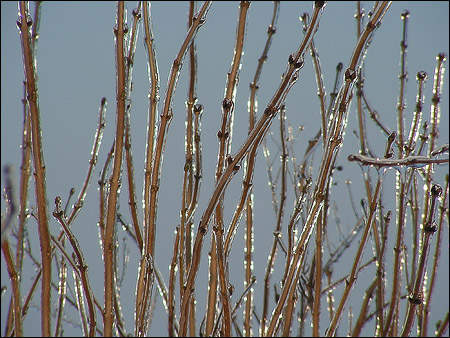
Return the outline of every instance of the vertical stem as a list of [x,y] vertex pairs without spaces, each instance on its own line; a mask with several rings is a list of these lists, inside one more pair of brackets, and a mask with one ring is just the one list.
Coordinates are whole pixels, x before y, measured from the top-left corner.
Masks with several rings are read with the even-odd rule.
[[187,325],[187,319],[185,315],[192,293],[195,290],[194,283],[198,270],[201,258],[201,253],[204,237],[206,235],[211,215],[216,205],[218,200],[222,195],[224,190],[231,180],[234,174],[239,170],[239,166],[244,156],[248,154],[250,148],[254,145],[260,143],[261,137],[265,135],[272,120],[276,115],[282,102],[298,78],[298,73],[303,63],[304,54],[315,31],[317,30],[324,4],[323,2],[316,2],[312,19],[310,26],[296,53],[290,55],[287,69],[281,81],[279,86],[264,112],[252,131],[234,156],[229,158],[228,166],[227,167],[218,181],[206,208],[202,216],[194,242],[192,261],[186,281],[186,285],[182,299],[181,306],[180,331],[180,336],[186,335]]
[[136,187],[134,177],[134,172],[133,158],[131,148],[131,119],[130,115],[131,103],[132,79],[132,75],[136,46],[136,42],[139,30],[138,25],[141,18],[141,2],[138,2],[137,8],[132,11],[133,19],[133,25],[129,39],[129,46],[128,53],[126,57],[126,68],[125,72],[126,76],[126,91],[128,103],[126,107],[125,120],[125,150],[129,197],[129,201],[130,211],[137,243],[141,252],[143,247],[143,242],[141,234],[141,229],[139,225],[136,197]]
[[406,147],[406,155],[408,156],[413,153],[415,149],[418,136],[418,131],[422,118],[422,113],[424,98],[424,86],[426,82],[427,78],[427,73],[423,71],[419,71],[417,74],[418,88],[416,99],[416,104],[413,119],[412,118],[410,133],[408,139],[408,144]]
[[432,198],[431,205],[427,221],[423,226],[424,237],[419,263],[418,269],[414,283],[413,291],[409,297],[407,316],[406,317],[405,322],[401,336],[406,337],[410,335],[416,313],[415,308],[423,302],[422,288],[429,254],[431,237],[438,230],[434,219],[435,207],[437,198],[441,196],[442,192],[442,188],[438,185],[433,185],[430,196]]
[[112,332],[114,317],[113,313],[114,273],[113,255],[114,247],[114,231],[116,216],[117,194],[119,189],[124,139],[125,115],[125,101],[126,97],[125,78],[124,35],[124,2],[117,2],[117,12],[115,32],[116,44],[116,67],[117,73],[116,94],[117,108],[116,112],[117,116],[117,122],[115,138],[115,143],[113,171],[110,181],[110,193],[108,198],[107,217],[105,230],[104,243],[105,287],[104,332],[104,336],[112,336]]
[[150,199],[148,222],[148,234],[146,246],[146,253],[149,253],[153,258],[155,250],[156,226],[156,221],[157,203],[163,157],[163,151],[166,140],[167,133],[172,117],[172,101],[176,86],[179,76],[181,67],[189,45],[200,27],[204,24],[206,15],[212,3],[207,0],[197,14],[177,55],[172,65],[170,73],[164,101],[164,106],[156,139],[156,148],[154,154],[153,166],[151,174]]
[[135,335],[145,335],[147,319],[146,320],[147,310],[150,304],[152,281],[153,281],[152,270],[150,261],[151,257],[147,255],[148,249],[150,203],[151,185],[151,174],[153,170],[153,162],[155,147],[156,124],[157,118],[157,111],[159,99],[159,76],[153,36],[150,6],[150,2],[144,1],[142,6],[143,12],[144,40],[144,44],[148,59],[148,74],[150,82],[149,105],[149,109],[147,125],[147,133],[145,163],[145,170],[143,192],[143,241],[137,281],[135,307]]
[[27,98],[30,110],[32,134],[32,150],[35,170],[34,174],[35,182],[36,200],[38,215],[39,241],[40,241],[42,268],[41,318],[42,332],[42,336],[50,336],[51,332],[51,255],[50,237],[47,210],[45,179],[45,168],[42,144],[42,132],[40,124],[40,112],[38,100],[39,96],[36,81],[36,65],[31,40],[30,29],[32,22],[29,12],[29,4],[21,0],[19,3],[19,16],[17,23],[19,27],[21,39],[27,90]]
[[409,15],[409,11],[406,10],[401,13],[401,17],[403,21],[403,38],[401,42],[401,59],[400,63],[401,71],[399,76],[400,82],[400,90],[397,109],[398,109],[397,130],[398,135],[399,153],[399,158],[402,158],[404,153],[404,119],[403,112],[405,108],[404,95],[405,97],[405,88],[407,77],[406,64],[407,42],[407,24]]
[[12,311],[14,318],[14,335],[17,337],[21,337],[23,333],[22,328],[22,306],[20,298],[20,290],[19,275],[16,269],[16,266],[8,239],[4,239],[6,240],[2,240],[2,251],[5,258],[6,264],[6,270],[8,271],[8,275],[11,282],[12,295],[13,303],[13,311]]
[[[138,287],[137,291],[136,308],[143,321],[147,318],[146,310],[141,307],[140,302],[149,302],[151,301],[141,294],[145,290],[145,292],[151,292],[152,285],[149,277],[144,271],[144,265],[146,261],[153,260],[155,249],[156,227],[156,218],[158,202],[158,194],[163,161],[164,146],[165,146],[168,129],[172,118],[172,101],[176,86],[187,50],[199,29],[205,22],[205,18],[211,6],[211,1],[206,1],[197,13],[172,65],[165,94],[164,104],[159,127],[155,140],[155,134],[150,138],[150,131],[148,137],[145,178],[144,195],[144,242],[139,275],[137,283]],[[147,28],[146,26],[145,40],[148,45],[151,37],[147,33]],[[145,334],[145,330],[141,330],[138,323],[135,329],[141,334]],[[144,23],[147,23],[146,6],[144,4]],[[155,149],[149,149],[150,143],[155,145]],[[149,124],[149,130],[155,126]],[[184,315],[188,315],[189,311],[187,309]],[[182,331],[182,335],[186,335],[186,331]]]
[[[150,6],[150,3],[146,1],[143,2],[144,44],[147,54],[149,67],[148,69],[150,82],[149,105],[149,112],[147,126],[147,139],[145,161],[145,170],[143,194],[143,224],[144,238],[143,245],[146,246],[148,241],[148,233],[150,198],[151,175],[153,168],[153,164],[155,137],[156,129],[157,113],[159,98],[159,76],[153,37]],[[147,247],[145,247],[142,253],[143,255]]]
[[210,336],[213,331],[216,314],[217,288],[217,270],[218,272],[217,266],[216,243],[214,234],[212,234],[211,239],[211,248],[209,258],[209,271],[208,286],[209,288],[208,293],[206,321],[206,327],[205,336]]
[[[287,276],[286,281],[276,307],[272,315],[269,326],[265,335],[270,336],[275,332],[275,328],[279,319],[286,301],[290,288],[294,286],[293,282],[296,271],[300,267],[299,262],[305,251],[319,212],[322,208],[325,184],[332,173],[333,165],[334,161],[338,154],[343,141],[343,134],[345,130],[348,113],[348,108],[351,98],[351,93],[356,77],[356,70],[369,41],[377,24],[384,16],[390,5],[390,2],[380,2],[374,12],[371,21],[367,24],[356,45],[347,69],[345,73],[345,82],[342,86],[334,107],[335,117],[330,118],[330,124],[328,130],[327,145],[322,160],[315,188],[311,206],[309,210],[306,222],[296,246],[295,252],[291,260],[290,268]],[[315,26],[316,12],[315,12],[311,23],[309,29]]]
[[[327,117],[325,101],[326,97],[326,93],[324,83],[323,75],[321,69],[321,65],[318,52],[314,43],[314,39],[311,39],[310,48],[310,52],[315,70],[316,80],[318,90],[318,94],[320,106],[321,120],[321,128],[319,132],[322,134],[322,142],[324,147],[325,147],[327,135]],[[304,28],[302,29],[306,32],[308,24],[309,17],[308,13],[304,13],[300,18],[303,23]],[[315,140],[318,140],[319,135],[316,135]]]
[[[405,185],[404,178],[397,171],[396,176],[397,185],[400,187],[397,191],[397,230],[396,245],[394,249],[395,254],[393,272],[393,280],[392,291],[389,310],[383,333],[385,336],[391,328],[394,312],[398,305],[400,288],[400,267],[403,243],[405,207],[404,203],[405,199]],[[409,12],[406,10],[401,13],[401,17],[403,21],[403,38],[401,42],[401,55],[400,66],[401,68],[399,77],[400,81],[399,95],[397,107],[398,112],[397,121],[398,149],[399,159],[403,158],[405,149],[404,144],[404,120],[403,111],[405,108],[404,98],[405,86],[407,76],[406,69],[406,58],[407,44],[406,37]]]
[[[431,128],[428,146],[428,157],[432,157],[432,153],[434,149],[439,135],[438,130],[440,115],[440,100],[443,83],[443,78],[445,69],[444,65],[448,56],[444,53],[439,53],[436,58],[437,62],[435,70],[433,89],[432,105],[430,114],[430,118]],[[434,167],[432,166],[427,167],[425,183],[426,187],[426,191],[430,191],[431,187],[432,178]],[[423,223],[425,223],[430,201],[430,198],[424,198],[423,217]]]
[[448,210],[448,204],[449,182],[449,176],[447,173],[446,178],[446,182],[444,190],[444,195],[441,202],[439,219],[438,226],[437,242],[434,255],[433,265],[431,269],[431,276],[429,286],[429,290],[424,303],[423,310],[422,318],[421,331],[424,335],[427,335],[428,322],[429,318],[430,310],[431,297],[435,288],[437,279],[438,265],[439,260],[440,256],[442,237],[442,228],[446,211]]
[[177,256],[179,251],[178,249],[180,238],[180,229],[178,226],[176,229],[176,236],[174,245],[174,249],[172,261],[170,267],[169,287],[168,304],[167,303],[168,311],[168,327],[169,337],[175,337],[175,302],[174,295],[176,267]]
[[[180,297],[181,298],[185,277],[185,272],[190,263],[191,251],[191,242],[192,222],[188,220],[189,206],[196,203],[195,199],[197,192],[194,186],[194,175],[199,163],[194,163],[194,140],[195,122],[194,113],[198,108],[196,94],[197,70],[197,59],[194,38],[189,47],[189,79],[188,96],[186,104],[187,110],[186,114],[185,145],[185,161],[182,191],[182,202],[180,214],[180,238],[178,260],[179,273]],[[189,7],[187,25],[188,31],[192,25],[195,13],[196,2],[190,0]],[[192,298],[190,316],[190,335],[195,336],[195,323],[194,300]]]
[[[23,116],[24,114],[22,141],[22,160],[20,169],[19,207],[19,224],[17,232],[16,258],[16,271],[20,276],[22,273],[24,249],[25,228],[27,217],[28,191],[31,161],[31,125],[28,105],[26,97],[27,97],[26,82],[23,82],[24,90],[22,102],[23,106]],[[12,329],[11,321],[13,316],[14,304],[14,300],[12,297],[11,299],[8,311],[8,320],[5,332],[5,336],[11,335]],[[7,231],[7,229],[2,227],[2,231],[4,235]]]
[[313,332],[312,335],[318,337],[320,334],[320,315],[321,305],[322,273],[322,265],[323,243],[322,227],[323,219],[322,214],[324,213],[324,209],[319,216],[316,229],[316,236],[315,259],[315,274],[314,283],[315,281],[314,290],[314,303],[312,311],[313,324],[312,328]]
[[360,261],[361,260],[368,237],[373,219],[375,216],[375,212],[377,208],[377,202],[381,188],[382,177],[380,174],[370,207],[370,213],[364,229],[364,232],[356,255],[354,261],[350,275],[346,280],[346,287],[344,291],[343,295],[337,309],[326,333],[327,337],[331,337],[335,335],[335,332],[340,321],[343,311],[357,278],[358,269]]
[[[357,84],[357,105],[359,128],[360,150],[361,155],[367,155],[366,133],[364,116],[362,106],[362,94],[364,79],[364,75],[363,68],[359,68],[359,74]],[[361,1],[357,1],[357,12],[355,16],[357,23],[357,38],[359,38],[362,30],[363,24],[364,10],[362,7]]]
[[[285,106],[283,105],[280,110],[280,139],[282,156],[280,156],[282,164],[281,171],[281,187],[277,218],[274,233],[275,234],[280,234],[286,199],[287,179],[286,175],[287,173],[287,151],[285,141]],[[272,244],[271,250],[269,255],[264,278],[264,294],[263,311],[261,321],[261,335],[265,330],[265,328],[267,321],[269,301],[270,281],[270,277],[272,273],[276,259],[277,249],[279,242],[277,235],[275,235]],[[288,252],[286,260],[286,271],[290,261],[290,252]],[[283,285],[284,283],[285,275],[283,278]]]
[[[231,65],[231,69],[227,76],[227,84],[225,93],[225,97],[222,104],[223,113],[221,129],[218,134],[219,138],[219,150],[216,174],[216,181],[219,180],[226,165],[225,157],[229,155],[231,151],[231,147],[234,115],[233,117],[235,95],[239,77],[239,71],[241,67],[241,58],[243,54],[247,13],[251,3],[247,1],[241,1],[239,15],[236,32],[234,55]],[[228,289],[228,269],[225,262],[224,246],[223,233],[224,235],[223,204],[223,194],[216,207],[215,224],[216,250],[220,287],[220,291],[223,314],[222,318],[223,324],[222,329],[225,336],[231,336],[231,312],[230,297]]]
[[[251,191],[248,201],[247,199],[246,214],[246,221],[245,246],[245,258],[244,262],[245,272],[245,278],[244,287],[248,287],[251,285],[252,277],[252,261],[253,239],[253,195]],[[245,337],[250,337],[252,334],[252,324],[251,326],[252,318],[253,296],[252,288],[250,288],[247,294],[244,310],[244,333]]]

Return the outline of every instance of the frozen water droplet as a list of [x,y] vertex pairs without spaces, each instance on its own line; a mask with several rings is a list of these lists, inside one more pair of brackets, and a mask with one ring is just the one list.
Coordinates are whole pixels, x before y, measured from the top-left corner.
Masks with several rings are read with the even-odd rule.
[[442,52],[443,53],[439,53],[437,57],[439,59],[437,60],[446,61],[447,57],[447,54]]
[[348,68],[345,73],[345,80],[354,81],[356,78],[356,71],[352,69]]
[[22,16],[19,16],[17,20],[16,19],[16,24],[19,30],[21,29],[22,25]]
[[[307,24],[309,17],[308,13],[304,12],[299,18],[299,20],[302,22],[306,22]],[[306,31],[305,29],[304,27],[304,31]]]
[[[362,162],[358,162],[360,161],[357,162],[362,172],[364,179],[368,179],[369,170],[371,166],[370,164],[370,166]],[[352,161],[355,160],[350,158],[356,158],[351,155],[349,156],[349,161]]]
[[440,197],[442,195],[443,189],[440,185],[436,184],[434,184],[431,189],[432,196],[433,195],[437,197]]
[[408,10],[404,10],[401,14],[401,19],[403,20],[409,17],[409,13],[410,14]]
[[320,8],[324,7],[326,4],[326,2],[324,1],[315,1],[314,4],[315,7]]
[[405,167],[410,168],[421,168],[427,165],[424,163],[415,163],[411,164]]
[[401,182],[405,183],[406,181],[406,173],[408,168],[407,166],[399,165],[400,166],[396,166],[392,167],[395,168],[399,174],[400,180]]
[[383,183],[384,178],[388,168],[386,167],[382,167],[382,166],[377,168],[378,180],[381,182],[379,183]]
[[424,71],[419,71],[417,75],[417,79],[420,80],[426,80],[427,78],[427,73]]
[[416,142],[414,140],[412,141],[410,146],[408,145],[407,147],[405,144],[405,149],[410,153],[411,153],[415,150],[416,146]]
[[132,15],[137,19],[139,20],[141,17],[141,15],[138,9],[133,9],[132,11]]
[[194,105],[194,113],[196,113],[201,114],[203,110],[203,105],[199,104],[195,104],[197,105]]
[[267,32],[269,33],[267,34],[275,34],[276,32],[276,28],[271,25],[269,25],[268,28]]

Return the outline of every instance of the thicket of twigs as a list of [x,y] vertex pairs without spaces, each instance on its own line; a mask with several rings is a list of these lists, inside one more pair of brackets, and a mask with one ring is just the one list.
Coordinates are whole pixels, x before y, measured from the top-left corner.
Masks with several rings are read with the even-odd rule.
[[[272,41],[276,38],[280,3],[275,1],[267,18],[266,43],[253,47],[262,50],[249,88],[246,118],[236,100],[248,20],[251,15],[250,1],[239,4],[233,55],[215,125],[204,125],[203,114],[209,114],[197,92],[200,47],[196,48],[196,35],[207,28],[211,2],[189,4],[187,34],[174,57],[163,92],[158,69],[158,45],[164,40],[154,35],[149,2],[139,2],[128,17],[124,2],[117,2],[115,26],[116,97],[109,100],[109,113],[115,112],[114,126],[106,126],[107,98],[100,99],[98,122],[84,183],[78,191],[71,190],[70,196],[47,196],[45,156],[50,156],[43,147],[39,88],[36,52],[41,6],[40,1],[30,9],[28,2],[19,2],[19,15],[16,24],[20,35],[24,72],[22,160],[16,182],[8,165],[2,173],[5,203],[2,217],[2,334],[21,336],[31,313],[40,315],[42,336],[61,335],[73,329],[86,336],[145,336],[162,327],[169,336],[195,336],[354,335],[395,336],[447,334],[449,319],[448,310],[433,312],[443,294],[438,280],[448,278],[448,262],[442,261],[441,253],[448,250],[448,141],[438,133],[449,126],[440,125],[441,105],[446,54],[436,55],[435,74],[409,73],[410,91],[415,78],[416,102],[406,105],[407,64],[409,11],[401,12],[402,32],[392,32],[399,35],[399,64],[396,115],[396,125],[389,125],[363,84],[371,79],[364,62],[385,15],[390,15],[390,1],[355,5],[355,43],[349,59],[337,64],[333,75],[323,73],[315,38],[327,4],[316,0],[311,11],[301,15],[303,33],[286,56],[287,65],[269,99],[258,97],[266,62],[270,58]],[[181,119],[179,108],[173,105],[179,76],[186,77],[186,88],[178,88],[177,95],[187,95],[185,109],[185,136],[182,178],[169,206],[160,205],[160,194],[166,189],[163,168],[172,119]],[[136,48],[146,49],[149,85],[147,128],[144,163],[133,160],[133,72],[143,68],[134,63]],[[301,110],[290,101],[306,67],[312,67],[316,82],[306,83],[317,91],[317,109],[303,114],[310,137],[303,136],[304,126],[297,125],[292,116]],[[97,225],[103,271],[92,271],[90,257],[76,228]],[[202,138],[205,128],[217,130],[216,162],[204,161],[203,149],[212,149]],[[79,222],[88,194],[97,195],[97,219],[86,225]],[[254,210],[263,192],[271,198],[271,219],[261,220]],[[360,166],[359,176],[336,183],[336,175],[347,168]],[[350,155],[340,151],[350,136],[359,142]],[[105,128],[115,129],[110,145],[101,144]],[[253,183],[261,171],[269,184],[264,190]],[[176,225],[164,223],[164,213],[180,214]],[[161,232],[175,232],[171,243],[161,242]],[[159,247],[170,248],[171,258],[160,259]],[[245,138],[234,140],[236,129],[243,129],[247,121]],[[357,121],[354,136],[346,129],[350,118]],[[338,210],[335,200],[347,200],[347,211]],[[206,176],[214,177],[214,185],[205,194]],[[129,275],[136,284],[125,289],[123,282]],[[432,97],[425,99],[425,84],[432,87]],[[358,284],[362,299],[351,298]],[[254,241],[264,231],[267,241]],[[345,214],[345,225],[340,222],[338,213]],[[168,272],[160,262],[170,261]],[[3,277],[5,266],[10,282]],[[338,331],[344,321],[347,329]]]

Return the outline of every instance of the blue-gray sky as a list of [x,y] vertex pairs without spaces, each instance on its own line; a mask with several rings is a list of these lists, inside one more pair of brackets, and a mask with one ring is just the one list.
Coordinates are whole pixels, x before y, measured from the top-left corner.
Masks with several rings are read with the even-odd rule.
[[[116,6],[114,2],[43,2],[37,57],[38,81],[44,155],[47,172],[47,191],[50,215],[54,197],[60,195],[64,200],[73,186],[79,191],[85,178],[98,119],[98,109],[102,96],[108,99],[107,124],[96,170],[83,209],[73,226],[88,260],[91,283],[98,299],[103,300],[103,268],[96,224],[98,220],[97,176],[112,143],[115,127],[115,60],[113,32]],[[375,35],[366,58],[366,73],[365,90],[371,103],[391,129],[396,129],[396,111],[402,22],[399,14],[405,9],[409,9],[407,68],[409,76],[405,125],[408,131],[415,104],[417,71],[428,72],[425,96],[424,119],[429,119],[436,54],[449,51],[448,2],[394,2]],[[204,26],[200,28],[196,40],[198,55],[198,98],[204,109],[202,122],[203,172],[202,190],[195,220],[197,224],[214,187],[214,176],[217,153],[217,135],[227,74],[232,59],[238,9],[237,2],[216,2],[212,6]],[[21,156],[23,69],[19,34],[16,26],[17,2],[1,2],[1,166],[12,164],[18,181]],[[167,282],[175,229],[179,219],[182,175],[184,164],[184,132],[187,68],[186,64],[182,70],[174,100],[174,117],[170,126],[164,160],[159,199],[156,261]],[[326,7],[315,40],[320,57],[327,93],[332,89],[337,62],[348,64],[356,39],[355,2],[329,2]],[[311,2],[291,2],[281,3],[276,33],[260,80],[259,113],[263,111],[278,85],[290,54],[297,49],[303,35],[299,16],[304,12],[311,12]],[[237,150],[248,133],[247,101],[251,82],[266,39],[266,31],[272,15],[272,3],[254,1],[249,10],[245,48],[236,99],[233,151]],[[152,6],[153,26],[161,85],[161,101],[164,97],[169,69],[185,36],[188,2],[154,2]],[[308,54],[299,80],[287,99],[287,114],[292,127],[305,126],[296,143],[296,155],[301,158],[308,141],[320,127],[318,99],[311,58]],[[255,274],[258,280],[255,304],[260,314],[264,271],[275,220],[267,178],[264,158],[260,151],[255,176]],[[132,112],[133,150],[138,199],[142,196],[142,189],[148,103],[147,63],[142,41],[142,28],[137,46],[133,76]],[[344,182],[351,179],[356,201],[364,197],[360,170],[356,164],[346,162],[348,154],[358,152],[358,143],[353,131],[357,129],[355,103],[350,110],[345,142],[338,159],[344,170],[334,174],[337,192],[334,196],[340,219],[345,229],[351,228],[355,221]],[[128,333],[133,331],[134,298],[138,251],[130,240],[128,244],[131,258],[122,290],[122,301]],[[432,314],[432,325],[448,311],[448,271],[440,270],[439,292],[435,293],[436,312]],[[235,296],[242,292],[242,227],[237,235],[233,253],[236,263],[231,268],[230,282],[236,286]],[[441,105],[441,124],[439,145],[449,142],[448,73],[445,73]],[[198,313],[202,314],[205,307],[205,284],[210,235],[207,235],[197,282],[204,287],[198,291]],[[39,300],[37,296],[24,325],[25,335],[40,335]],[[367,116],[370,143],[377,156],[383,156],[385,139]],[[166,316],[159,299],[150,334],[167,336]],[[226,222],[230,220],[239,191],[240,178],[236,177],[227,193]],[[371,275],[355,289],[350,304],[356,310]],[[444,229],[442,266],[448,261],[448,225]],[[121,209],[123,214],[128,215],[127,188],[122,190]],[[9,296],[8,292],[2,303],[2,333]],[[36,238],[36,222],[28,219],[30,238]],[[442,184],[444,175],[449,170],[447,166],[438,170],[435,179]],[[336,272],[335,280],[348,273],[349,262]],[[396,181],[391,170],[384,179],[392,186]],[[9,285],[2,258],[2,285]],[[51,233],[60,232],[57,223],[51,219]],[[65,334],[81,332],[67,324]],[[129,22],[135,3],[127,3]],[[347,319],[343,319],[340,334],[346,334]],[[293,203],[291,195],[285,216],[289,216]],[[40,255],[37,241],[33,247],[34,255]],[[34,205],[33,189],[30,189],[30,204]],[[386,201],[395,202],[387,191]],[[32,271],[23,283],[29,285]],[[326,328],[325,318],[321,326],[322,334]],[[2,213],[6,209],[2,200]]]

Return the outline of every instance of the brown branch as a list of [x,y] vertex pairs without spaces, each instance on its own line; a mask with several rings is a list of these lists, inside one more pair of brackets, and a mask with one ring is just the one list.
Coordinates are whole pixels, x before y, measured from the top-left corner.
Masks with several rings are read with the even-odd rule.
[[182,300],[180,324],[180,335],[185,335],[187,323],[184,314],[188,306],[191,295],[194,290],[194,281],[200,264],[201,250],[203,243],[203,239],[207,232],[210,217],[215,207],[218,200],[233,176],[240,168],[239,164],[260,135],[260,133],[265,134],[273,118],[279,110],[281,103],[298,78],[298,73],[303,64],[304,55],[311,39],[316,30],[322,10],[323,3],[316,5],[311,25],[310,26],[296,53],[290,55],[287,69],[278,88],[262,116],[235,156],[230,157],[228,165],[217,184],[202,217],[194,243],[193,256]]
[[427,334],[427,330],[430,311],[431,298],[436,285],[438,270],[438,264],[440,261],[440,255],[442,244],[442,230],[444,219],[445,213],[448,209],[449,178],[448,173],[446,176],[446,182],[444,190],[444,195],[442,198],[441,204],[439,208],[440,210],[439,221],[437,222],[438,230],[435,250],[433,262],[433,266],[431,268],[431,275],[428,290],[427,296],[424,303],[423,309],[421,331],[422,333]]
[[[211,2],[205,2],[197,14],[177,55],[172,65],[166,90],[163,110],[159,127],[156,138],[155,148],[153,154],[153,158],[146,157],[146,179],[144,187],[146,193],[150,193],[149,201],[144,199],[144,240],[142,256],[141,258],[136,301],[136,319],[135,332],[141,334],[146,334],[147,326],[143,323],[147,321],[147,309],[150,305],[150,299],[153,278],[146,274],[144,271],[151,272],[152,268],[146,269],[143,265],[144,263],[147,267],[153,259],[155,250],[156,226],[156,215],[158,194],[163,158],[163,151],[169,126],[172,116],[172,99],[179,76],[181,67],[189,46],[199,29],[205,22],[206,15],[211,5]],[[146,17],[146,6],[144,3],[144,23],[147,22]],[[153,167],[149,169],[149,162],[153,162]],[[146,42],[150,38],[146,32]],[[154,127],[149,124],[149,131]],[[147,152],[149,152],[149,145],[147,145]]]
[[[346,124],[348,106],[351,100],[351,93],[354,82],[356,79],[356,69],[367,46],[368,42],[379,22],[385,14],[390,5],[386,2],[382,2],[376,9],[371,21],[367,24],[356,45],[347,69],[344,76],[345,80],[342,86],[333,110],[338,115],[330,117],[330,124],[328,127],[328,134],[327,143],[318,175],[311,206],[308,215],[306,223],[303,228],[301,235],[297,243],[296,250],[291,261],[291,266],[284,287],[277,305],[273,313],[269,327],[265,334],[269,336],[273,334],[278,321],[287,298],[289,291],[293,284],[294,277],[301,257],[305,251],[317,216],[323,205],[324,189],[333,168],[332,164],[339,153],[339,149],[342,144],[342,139]],[[310,27],[314,27],[315,16],[313,16]],[[337,318],[336,313],[334,318]]]
[[[241,67],[241,59],[243,52],[247,19],[247,13],[250,6],[250,2],[241,0],[236,32],[234,55],[231,65],[231,69],[227,76],[227,82],[225,98],[222,103],[222,108],[223,112],[221,129],[218,134],[219,140],[219,152],[216,173],[216,181],[219,180],[226,165],[224,157],[229,156],[231,149],[233,129],[234,109],[235,94],[239,77],[239,71]],[[219,200],[216,208],[215,223],[214,232],[215,230],[218,269],[218,273],[220,286],[220,298],[223,313],[222,320],[222,329],[225,336],[231,336],[231,308],[230,295],[228,289],[228,268],[226,262],[226,253],[224,244],[223,195]]]
[[348,161],[354,162],[358,162],[364,166],[373,166],[378,169],[381,168],[398,167],[402,166],[413,167],[420,167],[426,165],[437,164],[441,164],[448,163],[449,159],[438,158],[434,159],[423,156],[411,156],[400,159],[386,159],[372,158],[358,154],[352,154],[348,156]]
[[402,158],[404,153],[405,148],[404,133],[404,117],[403,112],[406,106],[404,100],[405,102],[405,89],[407,77],[406,64],[407,43],[406,39],[407,35],[407,26],[409,14],[408,10],[402,11],[401,17],[403,21],[403,31],[402,29],[403,38],[401,42],[401,56],[400,67],[401,69],[399,77],[400,83],[399,95],[397,107],[398,112],[397,119],[398,146],[399,152],[399,158]]
[[426,82],[427,78],[427,73],[423,71],[419,71],[417,75],[418,86],[418,90],[416,98],[416,104],[413,118],[411,122],[411,126],[409,135],[408,140],[408,144],[406,147],[406,157],[413,153],[415,149],[418,136],[418,132],[422,117],[422,113],[424,98],[424,86]]
[[173,255],[172,261],[169,267],[170,274],[169,279],[169,287],[168,302],[167,306],[168,310],[168,331],[169,337],[175,337],[175,329],[174,325],[175,319],[175,284],[176,274],[177,256],[179,252],[180,233],[180,229],[178,226],[176,229],[176,236],[174,244]]
[[35,174],[34,172],[35,183],[36,201],[38,212],[38,220],[39,238],[41,251],[42,273],[41,316],[42,336],[50,336],[51,332],[51,258],[50,236],[47,211],[45,179],[46,176],[42,143],[42,130],[40,124],[40,112],[38,98],[38,90],[36,82],[37,72],[34,65],[36,65],[31,40],[31,34],[30,29],[33,23],[29,13],[28,3],[21,1],[19,4],[19,16],[17,23],[20,33],[24,66],[27,89],[27,98],[30,109],[32,133],[32,150],[34,162]]
[[415,310],[418,305],[422,304],[424,296],[422,293],[423,284],[428,260],[428,256],[430,248],[432,235],[438,230],[434,219],[436,200],[442,195],[442,188],[441,186],[434,184],[431,190],[431,205],[427,222],[423,226],[424,238],[423,240],[421,253],[419,259],[419,264],[414,283],[414,287],[412,292],[408,299],[408,307],[407,314],[401,335],[402,337],[406,337],[410,335],[416,314]]
[[61,199],[58,195],[55,200],[55,209],[53,215],[60,223],[74,251],[74,255],[76,258],[75,265],[77,270],[78,270],[82,286],[87,299],[89,314],[89,331],[88,335],[91,337],[94,336],[96,328],[96,311],[94,308],[94,297],[90,285],[87,271],[88,267],[86,263],[83,255],[80,249],[78,241],[73,234],[68,225],[64,216],[63,210],[61,208]]
[[112,336],[112,332],[114,317],[113,309],[114,277],[113,255],[114,247],[114,232],[116,217],[117,196],[119,191],[120,177],[122,165],[122,157],[124,140],[125,122],[125,102],[126,96],[124,42],[125,33],[124,2],[117,2],[117,10],[116,25],[114,29],[116,45],[116,70],[117,68],[116,99],[117,104],[116,111],[117,117],[116,119],[117,123],[115,137],[115,145],[113,170],[110,181],[110,193],[108,197],[108,202],[106,223],[103,246],[105,274],[105,291],[104,336]]
[[126,64],[126,83],[127,99],[128,103],[126,108],[125,123],[125,148],[129,198],[129,203],[131,216],[135,235],[140,251],[143,249],[143,242],[141,233],[141,229],[139,225],[136,197],[136,187],[134,177],[134,172],[133,158],[131,148],[131,119],[130,115],[131,105],[132,77],[137,36],[138,36],[138,27],[141,17],[141,2],[138,2],[138,7],[132,11],[133,17],[133,24],[129,41],[129,46]]
[[156,139],[155,151],[154,155],[150,189],[152,193],[150,196],[150,204],[148,218],[148,232],[147,241],[144,245],[146,253],[150,253],[153,257],[155,249],[156,225],[156,219],[157,199],[163,158],[162,155],[167,133],[172,116],[171,105],[172,107],[172,99],[180,72],[181,67],[188,48],[192,40],[195,36],[198,30],[205,22],[206,15],[212,3],[207,0],[197,14],[189,31],[172,65],[170,73],[164,101],[164,105],[159,128]]
[[18,337],[22,336],[23,332],[22,325],[22,320],[21,311],[22,313],[21,297],[19,279],[19,275],[16,269],[14,260],[13,255],[9,243],[8,239],[4,239],[6,240],[2,240],[1,246],[5,261],[6,261],[6,267],[10,281],[11,285],[13,306],[12,305],[14,320],[14,335]]
[[99,121],[91,153],[92,155],[89,161],[89,166],[85,181],[82,188],[79,193],[77,201],[74,205],[72,212],[68,218],[67,222],[70,226],[81,209],[83,205],[92,176],[95,168],[100,147],[103,136],[103,132],[106,125],[105,119],[105,115],[106,111],[107,101],[105,97],[103,97],[100,104],[99,113]]
[[55,332],[54,336],[57,337],[61,336],[63,332],[62,324],[65,305],[66,296],[67,290],[67,269],[64,254],[61,258],[59,275],[58,294],[59,295],[58,304],[57,316],[55,328]]

